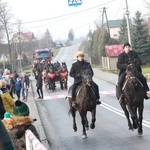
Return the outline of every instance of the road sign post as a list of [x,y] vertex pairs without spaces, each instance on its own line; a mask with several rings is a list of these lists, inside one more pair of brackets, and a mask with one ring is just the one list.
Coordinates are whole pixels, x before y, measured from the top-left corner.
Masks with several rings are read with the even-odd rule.
[[68,5],[71,6],[77,6],[82,5],[82,0],[68,0]]

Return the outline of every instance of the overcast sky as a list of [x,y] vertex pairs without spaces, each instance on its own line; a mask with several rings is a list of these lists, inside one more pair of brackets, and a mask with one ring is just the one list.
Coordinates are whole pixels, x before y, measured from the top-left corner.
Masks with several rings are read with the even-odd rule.
[[[67,39],[69,30],[72,28],[73,29],[75,33],[75,37],[79,37],[82,35],[86,35],[88,32],[90,27],[93,31],[94,29],[94,22],[102,19],[101,14],[102,16],[102,8],[106,6],[107,16],[109,20],[111,20],[122,19],[123,15],[125,12],[125,0],[81,0],[83,1],[81,6],[76,7],[70,6],[68,6],[68,0],[2,0],[7,2],[12,9],[12,13],[15,15],[15,19],[19,19],[23,22],[22,27],[24,32],[29,31],[34,32],[36,36],[40,37],[48,28],[54,40],[55,39],[60,39],[64,38]],[[144,0],[138,0],[134,1],[132,0],[128,0],[128,4],[130,13],[130,17],[134,17],[136,10],[140,11],[144,14],[145,14],[147,10],[146,10],[144,2]],[[32,22],[30,23],[25,23],[27,22]],[[72,14],[73,15],[68,15],[68,14]],[[40,21],[37,20],[42,20]],[[31,21],[36,21],[34,22]]]

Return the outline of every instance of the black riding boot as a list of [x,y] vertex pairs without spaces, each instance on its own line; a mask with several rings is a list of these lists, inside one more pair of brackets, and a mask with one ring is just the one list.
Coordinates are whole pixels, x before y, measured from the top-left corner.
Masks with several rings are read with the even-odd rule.
[[123,93],[122,88],[122,86],[118,84],[118,91],[120,96],[119,99],[119,103],[122,104],[124,102],[125,96]]

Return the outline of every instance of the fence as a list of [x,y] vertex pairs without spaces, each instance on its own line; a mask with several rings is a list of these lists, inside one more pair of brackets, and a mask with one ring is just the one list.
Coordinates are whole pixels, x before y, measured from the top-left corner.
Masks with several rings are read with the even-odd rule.
[[40,142],[30,130],[27,130],[25,134],[26,144],[26,150],[47,150],[44,145]]

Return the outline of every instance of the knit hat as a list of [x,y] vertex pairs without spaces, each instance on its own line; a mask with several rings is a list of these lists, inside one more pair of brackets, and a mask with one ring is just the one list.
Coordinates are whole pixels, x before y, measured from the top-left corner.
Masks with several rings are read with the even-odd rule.
[[127,46],[131,47],[132,46],[128,43],[125,43],[123,47],[124,48]]
[[12,115],[8,112],[5,112],[4,117],[5,118],[10,118],[11,116]]
[[13,109],[15,117],[16,116],[28,116],[30,112],[29,109],[29,108],[25,103],[20,101],[21,100],[17,100],[14,105],[14,109]]
[[84,55],[83,51],[77,51],[76,56],[76,57],[81,56],[85,57],[84,56]]

